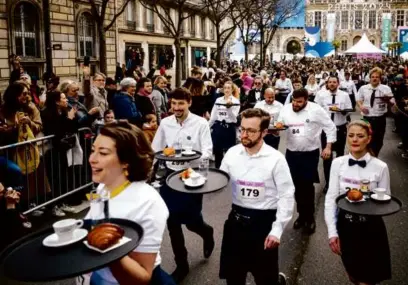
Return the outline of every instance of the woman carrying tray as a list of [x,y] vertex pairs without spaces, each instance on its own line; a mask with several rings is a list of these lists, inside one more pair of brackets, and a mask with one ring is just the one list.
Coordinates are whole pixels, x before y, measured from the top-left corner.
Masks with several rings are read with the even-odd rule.
[[371,140],[372,131],[370,125],[364,121],[360,120],[349,123],[347,134],[347,143],[351,154],[336,158],[333,162],[330,174],[330,183],[325,202],[325,218],[328,230],[330,248],[336,254],[340,255],[350,279],[354,284],[367,285],[376,284],[384,280],[391,279],[391,266],[389,244],[385,224],[380,216],[368,216],[355,214],[337,209],[335,198],[353,188],[360,189],[361,180],[370,180],[370,190],[377,188],[385,188],[390,195],[390,183],[389,170],[387,164],[373,156],[368,146]]
[[139,223],[145,232],[141,243],[135,250],[123,258],[111,264],[107,267],[92,273],[91,285],[138,284],[163,285],[175,285],[174,281],[160,268],[161,259],[159,253],[168,214],[168,209],[157,191],[145,182],[149,178],[152,168],[154,154],[142,131],[136,127],[126,122],[114,122],[102,128],[92,147],[92,153],[89,159],[92,170],[92,178],[95,183],[100,183],[99,189],[106,188],[110,193],[109,210],[111,218],[118,218],[130,220]]

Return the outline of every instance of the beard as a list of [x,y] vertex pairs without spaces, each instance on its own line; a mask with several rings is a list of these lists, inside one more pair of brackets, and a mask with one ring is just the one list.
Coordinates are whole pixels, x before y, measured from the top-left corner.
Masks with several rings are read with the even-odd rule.
[[294,113],[295,112],[299,112],[305,108],[307,104],[307,102],[304,102],[306,103],[299,107],[296,107],[292,105]]
[[262,137],[260,135],[257,139],[253,140],[252,140],[248,138],[241,138],[241,142],[243,146],[247,148],[251,148],[258,144],[261,139],[262,141]]

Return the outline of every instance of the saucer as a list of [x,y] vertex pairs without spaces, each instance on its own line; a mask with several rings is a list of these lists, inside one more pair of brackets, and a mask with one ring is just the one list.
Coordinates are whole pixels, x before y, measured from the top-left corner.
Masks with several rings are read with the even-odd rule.
[[193,182],[191,178],[189,178],[185,180],[184,181],[185,186],[187,186],[191,188],[200,187],[205,184],[206,180],[206,178],[202,176],[197,180],[199,181],[195,184],[193,184]]
[[381,202],[386,202],[391,200],[391,196],[390,196],[386,194],[385,193],[383,199],[379,199],[377,194],[372,194],[371,197],[374,200]]
[[73,239],[65,241],[59,241],[56,233],[54,233],[46,237],[43,241],[43,245],[47,247],[60,247],[72,244],[77,242],[81,240],[87,236],[88,232],[86,229],[75,229],[73,235]]
[[180,154],[187,156],[191,156],[196,154],[196,152],[192,150],[190,151],[182,151],[182,153]]

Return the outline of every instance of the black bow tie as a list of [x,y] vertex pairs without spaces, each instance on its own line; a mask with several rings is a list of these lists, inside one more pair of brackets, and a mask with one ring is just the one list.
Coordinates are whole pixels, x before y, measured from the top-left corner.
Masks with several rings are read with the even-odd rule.
[[349,166],[358,165],[363,168],[365,168],[367,164],[368,163],[364,160],[358,161],[350,158],[349,161]]

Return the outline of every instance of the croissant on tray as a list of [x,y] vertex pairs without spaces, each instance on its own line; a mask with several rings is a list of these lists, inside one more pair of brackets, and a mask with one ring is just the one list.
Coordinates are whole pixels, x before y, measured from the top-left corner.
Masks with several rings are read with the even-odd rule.
[[124,236],[124,230],[117,225],[109,223],[104,223],[97,226],[88,234],[87,238],[88,244],[101,250],[104,250],[118,243],[120,239]]
[[349,200],[354,201],[359,201],[363,198],[363,194],[358,190],[357,189],[353,189],[349,191],[348,190],[347,196]]

